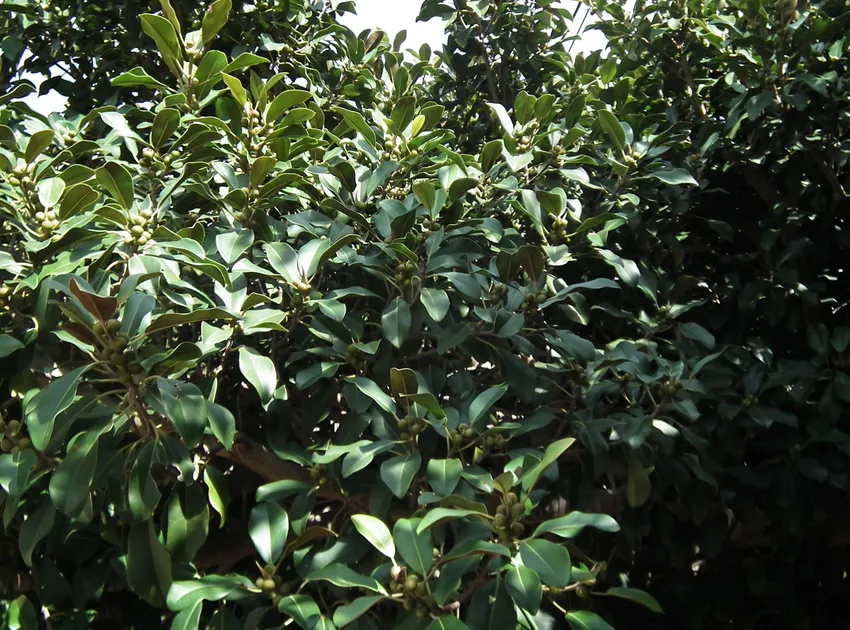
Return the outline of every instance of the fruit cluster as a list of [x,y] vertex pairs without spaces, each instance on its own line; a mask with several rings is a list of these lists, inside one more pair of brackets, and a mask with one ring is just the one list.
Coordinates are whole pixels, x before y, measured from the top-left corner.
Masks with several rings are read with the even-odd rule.
[[37,198],[36,186],[32,177],[36,169],[36,164],[32,162],[26,165],[20,163],[12,168],[12,173],[8,178],[9,185],[19,187],[28,204],[33,205]]
[[0,448],[3,453],[15,454],[33,447],[29,438],[22,436],[22,425],[20,421],[16,420],[6,421],[0,418],[0,433],[4,434],[0,442]]
[[414,574],[407,575],[406,570],[395,565],[390,572],[393,580],[389,588],[393,594],[404,593],[402,602],[406,611],[410,612],[415,611],[417,618],[426,618],[432,611],[436,612],[438,606],[435,599],[430,593],[426,581]]
[[470,441],[476,438],[476,432],[472,427],[466,424],[459,424],[456,430],[452,431],[449,431],[449,437],[452,443],[456,447],[460,447],[466,442]]
[[424,431],[427,425],[426,421],[420,417],[407,416],[397,421],[397,425],[400,432],[400,440],[414,440],[418,435]]
[[432,232],[440,230],[441,225],[437,219],[432,219],[426,215],[421,219],[421,233],[423,237],[422,241],[433,233]]
[[568,221],[564,218],[560,217],[554,217],[551,228],[549,230],[550,241],[554,244],[564,244],[570,239],[567,230]]
[[534,140],[534,134],[538,131],[539,127],[538,121],[534,120],[520,130],[515,131],[520,135],[516,135],[517,145],[517,151],[520,153],[525,153],[532,147]]
[[534,293],[534,292],[526,294],[523,300],[523,303],[521,307],[522,311],[528,314],[533,314],[537,312],[539,305],[545,301],[547,297],[546,293],[542,291]]
[[327,477],[328,470],[327,466],[322,464],[315,464],[311,467],[310,474],[310,480],[318,486],[325,486],[328,482],[328,475]]
[[301,281],[303,282],[297,282],[291,285],[295,292],[290,299],[290,303],[293,308],[299,308],[303,306],[305,297],[311,293],[312,289],[310,283]]
[[101,343],[102,347],[99,354],[100,360],[109,365],[118,373],[119,380],[123,383],[128,384],[134,381],[134,377],[138,377],[143,371],[143,367],[136,359],[136,351],[128,346],[128,338],[126,334],[120,332],[121,322],[116,319],[111,319],[105,322],[96,322],[91,330]]
[[139,165],[145,168],[141,176],[151,179],[165,175],[171,170],[175,162],[181,160],[181,153],[176,149],[165,153],[160,156],[155,150],[149,147],[145,147],[142,151],[139,161]]
[[126,245],[142,246],[148,243],[152,236],[150,230],[153,226],[152,221],[153,216],[151,210],[147,209],[143,209],[139,213],[130,216],[128,222],[129,228],[127,233],[125,233],[124,241]]
[[412,261],[402,260],[397,263],[394,278],[395,283],[401,291],[409,290],[412,286],[416,276],[417,266]]
[[415,149],[408,149],[405,157],[405,148],[403,145],[401,137],[397,136],[388,137],[384,144],[384,151],[380,154],[383,161],[400,161],[406,157],[415,158],[419,156],[419,151]]
[[276,575],[277,567],[272,564],[267,564],[262,571],[262,575],[256,579],[255,584],[257,588],[261,589],[264,594],[272,598],[273,605],[277,607],[283,597],[291,594],[291,586],[283,582],[282,576]]
[[490,452],[497,451],[502,451],[506,450],[508,442],[507,438],[501,434],[491,435],[484,436],[482,440],[483,445],[486,450]]
[[505,495],[504,502],[498,506],[496,515],[493,520],[493,528],[502,542],[507,542],[511,540],[519,538],[524,533],[525,529],[524,525],[520,522],[525,513],[525,506],[518,502],[518,496],[514,493],[510,492]]
[[495,303],[501,302],[502,300],[508,292],[508,285],[499,283],[494,283],[489,292],[489,298],[490,302]]
[[347,348],[344,356],[345,360],[357,370],[363,372],[366,368],[366,359],[363,352],[354,344],[350,344]]
[[8,298],[12,293],[12,288],[4,282],[0,282],[0,311],[9,311],[11,307],[10,302]]
[[260,150],[265,144],[269,133],[272,127],[270,124],[261,122],[261,117],[260,112],[249,103],[246,103],[241,119],[243,129],[247,132],[252,150],[256,152]]

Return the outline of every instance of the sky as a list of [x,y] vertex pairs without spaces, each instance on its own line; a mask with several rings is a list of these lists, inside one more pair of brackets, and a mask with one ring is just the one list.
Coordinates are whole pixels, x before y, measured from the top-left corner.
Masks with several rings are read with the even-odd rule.
[[[416,22],[421,0],[356,0],[357,15],[346,14],[341,21],[357,34],[366,28],[384,30],[392,40],[398,31],[407,30],[407,37],[401,49],[411,48],[417,51],[423,43],[428,43],[433,49],[442,46],[444,38],[442,21],[436,18],[424,23]],[[24,99],[33,109],[45,115],[63,110],[66,102],[65,98],[52,91],[42,97],[35,92]],[[573,52],[587,52],[605,47],[605,38],[598,30],[584,32],[573,48]],[[558,4],[574,13],[578,5],[577,0],[561,0]],[[34,75],[23,76],[39,87],[44,78]],[[580,20],[585,11],[583,7],[579,14],[579,19],[573,26],[573,33],[577,33]],[[588,19],[584,27],[591,23],[593,19]]]

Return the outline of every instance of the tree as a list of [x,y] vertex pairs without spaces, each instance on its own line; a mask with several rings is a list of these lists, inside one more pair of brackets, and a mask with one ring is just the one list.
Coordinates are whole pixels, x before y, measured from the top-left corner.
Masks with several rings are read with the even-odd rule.
[[[685,0],[638,3],[632,13],[602,0],[592,5],[610,42],[608,54],[572,55],[566,29],[572,15],[550,2],[423,2],[420,19],[447,19],[447,46],[408,52],[378,31],[354,35],[335,20],[353,4],[214,2],[207,7],[166,1],[139,15],[132,4],[5,7],[6,94],[0,97],[2,367],[4,590],[10,627],[234,627],[570,628],[823,626],[835,617],[834,601],[847,580],[847,284],[842,272],[847,243],[846,10],[835,0],[803,6]],[[33,87],[15,76],[57,65],[67,74],[47,84],[70,94],[69,112],[45,119],[18,101]]]

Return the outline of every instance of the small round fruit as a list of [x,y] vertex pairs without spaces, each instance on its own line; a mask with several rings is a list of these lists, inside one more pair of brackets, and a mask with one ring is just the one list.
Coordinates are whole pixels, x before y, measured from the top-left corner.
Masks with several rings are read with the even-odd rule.
[[513,505],[517,503],[518,499],[516,494],[512,492],[511,492],[506,495],[506,501],[507,505]]
[[264,586],[265,581],[263,577],[258,577],[255,581],[255,586],[258,588],[262,589]]
[[273,580],[271,579],[265,579],[263,582],[263,590],[267,591],[271,591],[275,590],[276,586]]
[[119,320],[115,319],[110,319],[106,324],[106,329],[111,333],[116,333],[121,329],[121,324]]
[[30,448],[32,444],[30,439],[25,437],[20,439],[17,445],[21,450],[24,450]]
[[7,438],[3,438],[0,442],[0,448],[3,452],[7,452],[7,453],[12,449],[13,445],[13,443]]
[[525,506],[521,504],[517,503],[517,504],[513,505],[511,509],[511,514],[514,519],[519,518],[525,514]]
[[494,518],[493,522],[496,527],[504,527],[507,523],[507,516],[503,513],[498,513]]
[[515,537],[519,537],[524,533],[525,529],[524,524],[517,522],[511,526],[511,534]]
[[16,435],[20,428],[20,422],[17,420],[12,420],[7,422],[6,431],[8,435]]
[[266,564],[263,568],[263,570],[266,574],[273,575],[276,571],[276,566],[273,564]]
[[409,592],[413,592],[417,588],[419,581],[418,576],[414,575],[409,576],[405,582],[405,589]]

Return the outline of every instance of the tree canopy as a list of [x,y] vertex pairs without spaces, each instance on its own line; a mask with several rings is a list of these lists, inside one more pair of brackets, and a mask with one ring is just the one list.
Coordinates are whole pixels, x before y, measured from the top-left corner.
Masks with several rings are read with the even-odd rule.
[[[446,44],[412,51],[380,31],[352,32],[338,21],[356,3],[303,0],[103,2],[21,0],[0,2],[0,447],[0,607],[10,629],[149,628],[578,629],[833,627],[850,583],[848,284],[850,153],[850,11],[843,0],[638,0],[631,11],[606,0],[585,2],[609,41],[606,51],[575,53],[568,28],[575,15],[553,0],[424,0],[418,19],[446,21]],[[54,69],[41,88],[68,96],[68,111],[43,117],[20,100],[36,88],[22,76]]]

